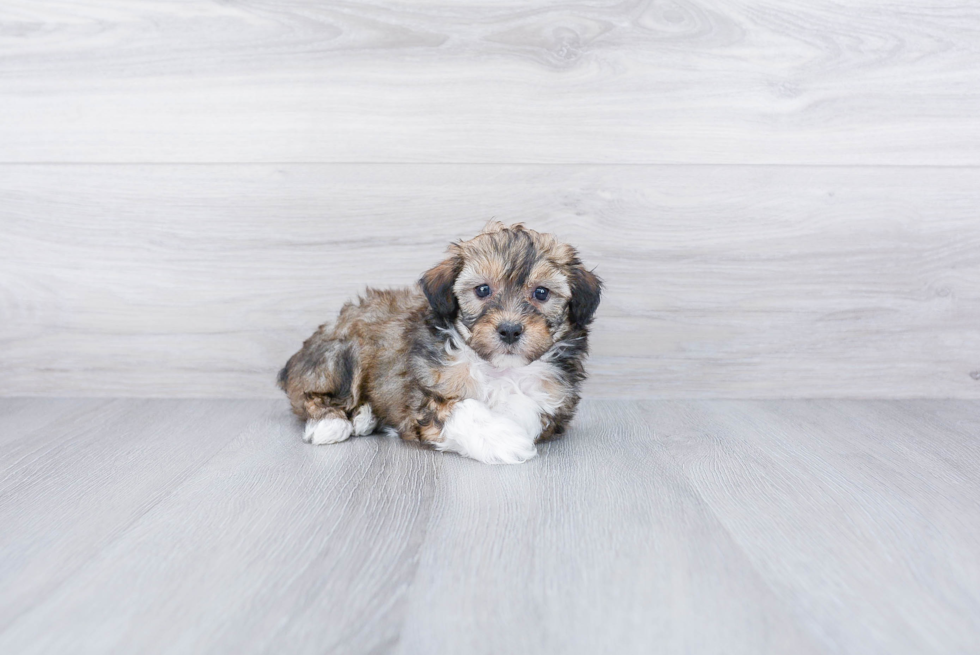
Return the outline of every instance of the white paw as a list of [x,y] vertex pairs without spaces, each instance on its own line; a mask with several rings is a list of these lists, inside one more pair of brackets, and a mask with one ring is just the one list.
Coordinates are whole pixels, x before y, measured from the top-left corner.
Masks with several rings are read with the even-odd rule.
[[504,463],[515,464],[523,462],[534,457],[537,453],[534,443],[534,437],[522,426],[506,417],[494,413],[482,402],[472,399],[466,399],[456,405],[442,431],[443,441],[434,445],[437,449],[452,451],[488,464]]
[[377,426],[378,420],[374,417],[370,404],[364,404],[358,410],[352,418],[353,432],[354,436],[363,436],[371,434]]
[[353,429],[351,422],[343,418],[330,417],[318,420],[307,420],[303,441],[316,445],[337,443],[346,440],[351,436]]

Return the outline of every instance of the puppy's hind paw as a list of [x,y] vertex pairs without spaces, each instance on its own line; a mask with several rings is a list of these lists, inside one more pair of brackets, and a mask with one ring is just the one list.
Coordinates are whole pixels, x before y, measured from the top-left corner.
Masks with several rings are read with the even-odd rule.
[[365,436],[373,433],[377,426],[378,422],[372,411],[370,404],[364,404],[357,410],[352,418],[353,434],[356,436]]
[[349,438],[353,432],[353,427],[350,421],[343,418],[333,417],[328,417],[318,420],[311,419],[307,421],[303,437],[305,442],[317,445],[339,443]]

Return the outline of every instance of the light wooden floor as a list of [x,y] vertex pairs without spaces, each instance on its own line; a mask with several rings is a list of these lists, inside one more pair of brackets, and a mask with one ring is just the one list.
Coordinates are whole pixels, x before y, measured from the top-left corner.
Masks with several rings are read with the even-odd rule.
[[980,401],[590,401],[566,439],[543,447],[539,458],[519,467],[492,467],[377,436],[328,447],[307,447],[282,400],[95,400],[3,399],[0,407],[0,652],[551,653],[976,653],[980,645]]

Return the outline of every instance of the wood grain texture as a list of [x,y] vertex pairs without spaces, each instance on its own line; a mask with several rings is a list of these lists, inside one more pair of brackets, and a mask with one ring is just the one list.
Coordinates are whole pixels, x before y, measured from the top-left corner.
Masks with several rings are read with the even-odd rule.
[[[350,450],[307,448],[297,437],[299,428],[280,401],[143,401],[114,403],[113,412],[58,424],[63,439],[97,431],[83,455],[102,462],[103,473],[97,475],[71,457],[50,451],[44,459],[53,471],[18,471],[34,486],[18,496],[2,495],[5,550],[18,556],[3,559],[9,576],[21,584],[13,589],[5,584],[0,615],[0,652],[373,652],[394,642],[404,609],[401,599],[413,572],[439,458],[382,437],[352,441]],[[186,454],[196,455],[196,465],[186,471]],[[77,560],[69,580],[62,570]],[[57,573],[59,585],[46,584]]]
[[588,395],[612,397],[980,397],[980,169],[810,167],[265,165],[233,166],[0,166],[0,395],[179,396],[241,397],[276,396],[274,373],[317,324],[333,319],[341,304],[365,287],[409,284],[440,259],[449,241],[476,233],[491,216],[554,232],[577,246],[608,284],[595,327]]
[[[778,597],[778,602],[832,652],[975,652],[980,645],[980,531],[977,527],[980,446],[977,442],[976,404],[825,401],[796,402],[671,404],[646,403],[644,417],[659,439],[669,440],[671,461],[680,465],[704,502]],[[924,621],[940,598],[957,599],[961,609]],[[928,593],[913,591],[928,586]]]
[[672,465],[634,405],[618,402],[587,404],[567,439],[543,447],[541,457],[528,467],[491,468],[463,460],[448,462],[442,468],[408,614],[396,653],[643,653],[652,651],[676,653],[811,653],[822,652],[757,573],[677,467]]
[[140,517],[167,496],[192,471],[205,462],[254,417],[241,416],[249,401],[184,401],[180,402],[110,401],[97,403],[48,399],[41,405],[35,400],[25,405],[29,412],[10,405],[18,402],[5,399],[0,407],[0,416],[11,410],[15,421],[0,420],[6,443],[0,462],[0,561],[4,562],[0,571],[0,630],[29,609],[39,596],[50,593],[87,564]]
[[5,0],[0,13],[0,162],[350,162],[605,163],[980,164],[980,9],[974,2],[820,1],[561,2],[538,0],[489,5],[469,3],[260,1],[237,2]]
[[304,445],[283,401],[0,400],[0,425],[5,443],[37,443],[32,459],[12,469],[16,492],[0,492],[3,546],[0,550],[0,652],[422,653],[714,653],[972,653],[980,649],[980,505],[978,401],[587,401],[567,438],[542,447],[540,457],[518,467],[491,467],[375,435],[319,449]]

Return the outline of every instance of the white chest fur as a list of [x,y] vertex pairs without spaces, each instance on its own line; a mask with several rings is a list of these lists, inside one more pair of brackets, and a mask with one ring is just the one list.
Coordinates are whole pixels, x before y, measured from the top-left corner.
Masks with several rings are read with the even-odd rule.
[[539,360],[523,366],[509,367],[496,367],[480,357],[469,347],[463,346],[452,353],[451,365],[462,365],[468,367],[471,383],[468,387],[468,396],[486,404],[492,412],[505,416],[519,424],[535,439],[542,430],[541,415],[554,413],[561,401],[557,392],[559,386],[556,382],[554,367],[549,363]]

